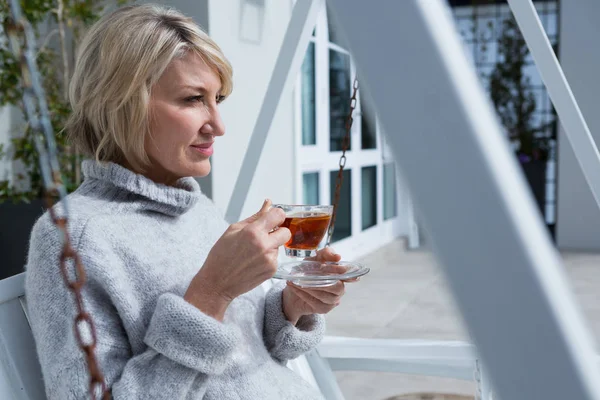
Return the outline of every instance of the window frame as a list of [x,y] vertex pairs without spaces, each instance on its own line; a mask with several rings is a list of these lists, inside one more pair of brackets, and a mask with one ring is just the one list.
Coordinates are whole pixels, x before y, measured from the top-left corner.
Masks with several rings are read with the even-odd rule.
[[[397,218],[383,221],[383,165],[390,161],[391,154],[383,139],[382,130],[377,117],[373,115],[376,148],[362,149],[361,127],[362,123],[361,94],[359,88],[351,133],[352,148],[346,154],[347,158],[345,169],[350,170],[351,188],[351,225],[352,229],[350,237],[335,242],[336,249],[359,241],[376,247],[383,236],[395,237],[401,229],[399,222],[402,217],[401,196],[397,195]],[[333,200],[330,195],[331,172],[339,169],[339,161],[342,151],[330,151],[329,132],[330,125],[329,116],[330,107],[329,100],[329,50],[334,50],[349,54],[347,50],[337,44],[329,42],[327,16],[324,8],[317,18],[315,35],[310,38],[315,47],[315,99],[316,145],[302,145],[302,104],[301,89],[302,77],[299,73],[295,94],[296,110],[296,150],[297,180],[295,201],[303,202],[303,173],[319,172],[319,191],[321,204],[331,204]],[[362,167],[376,166],[376,185],[377,217],[376,224],[364,230],[362,228]],[[354,62],[350,57],[350,67],[351,81],[349,86],[348,103],[350,101],[356,69]],[[396,188],[400,188],[399,182],[396,182]],[[404,214],[404,219],[411,217]]]

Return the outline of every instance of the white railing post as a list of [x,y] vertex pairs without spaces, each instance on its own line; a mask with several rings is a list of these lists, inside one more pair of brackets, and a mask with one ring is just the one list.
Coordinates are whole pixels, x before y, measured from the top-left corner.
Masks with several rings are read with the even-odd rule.
[[414,202],[413,204],[412,196],[408,196],[408,217],[407,215],[408,222],[408,249],[417,249],[421,246],[420,239],[420,232],[418,224],[415,213]]
[[337,383],[335,375],[330,367],[328,362],[325,358],[320,356],[317,350],[313,350],[305,354],[306,359],[310,366],[314,377],[322,394],[326,400],[344,400],[343,394]]

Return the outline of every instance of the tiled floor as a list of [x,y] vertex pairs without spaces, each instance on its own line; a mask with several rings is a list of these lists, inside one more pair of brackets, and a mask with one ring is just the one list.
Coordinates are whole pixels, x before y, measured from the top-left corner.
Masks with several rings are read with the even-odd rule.
[[[328,334],[357,337],[468,340],[468,336],[441,274],[431,254],[418,251],[405,252],[403,241],[397,241],[360,260],[371,268],[371,272],[358,283],[347,287],[347,293],[341,305],[327,316]],[[474,395],[474,383],[447,379],[412,376],[390,373],[340,372],[336,374],[347,400],[387,400],[399,395],[413,393],[449,393],[459,395]],[[569,253],[562,256],[575,294],[581,303],[582,310],[598,343],[600,336],[600,254],[581,254]]]

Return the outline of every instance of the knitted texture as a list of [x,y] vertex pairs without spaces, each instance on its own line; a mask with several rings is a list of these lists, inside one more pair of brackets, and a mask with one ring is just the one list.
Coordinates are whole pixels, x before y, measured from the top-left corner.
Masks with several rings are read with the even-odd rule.
[[[203,264],[211,248],[228,226],[219,211],[202,192],[194,178],[181,178],[174,187],[161,185],[116,164],[85,160],[82,165],[85,180],[77,190],[68,196],[70,237],[84,264],[88,281],[83,291],[85,307],[92,315],[97,328],[98,344],[96,353],[114,399],[219,399],[321,399],[320,394],[299,376],[285,366],[285,362],[313,348],[321,340],[324,330],[324,318],[319,315],[303,317],[295,327],[286,320],[282,310],[282,284],[276,284],[266,295],[260,286],[232,301],[222,323],[203,313],[182,298],[191,280]],[[86,399],[89,380],[83,354],[77,347],[72,325],[75,314],[74,300],[63,284],[58,263],[61,248],[59,235],[47,212],[36,222],[31,235],[26,278],[26,293],[31,323],[49,400]],[[60,215],[64,205],[59,203],[55,209]]]

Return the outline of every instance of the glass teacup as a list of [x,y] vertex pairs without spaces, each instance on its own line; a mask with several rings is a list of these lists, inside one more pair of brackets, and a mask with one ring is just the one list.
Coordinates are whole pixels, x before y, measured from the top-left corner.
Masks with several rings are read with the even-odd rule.
[[330,224],[333,211],[333,206],[329,205],[296,205],[274,204],[273,207],[281,208],[286,214],[286,218],[284,222],[281,226],[289,229],[292,235],[290,239],[284,246],[286,255],[290,257],[303,258],[315,256],[320,243],[321,243],[327,232]]

